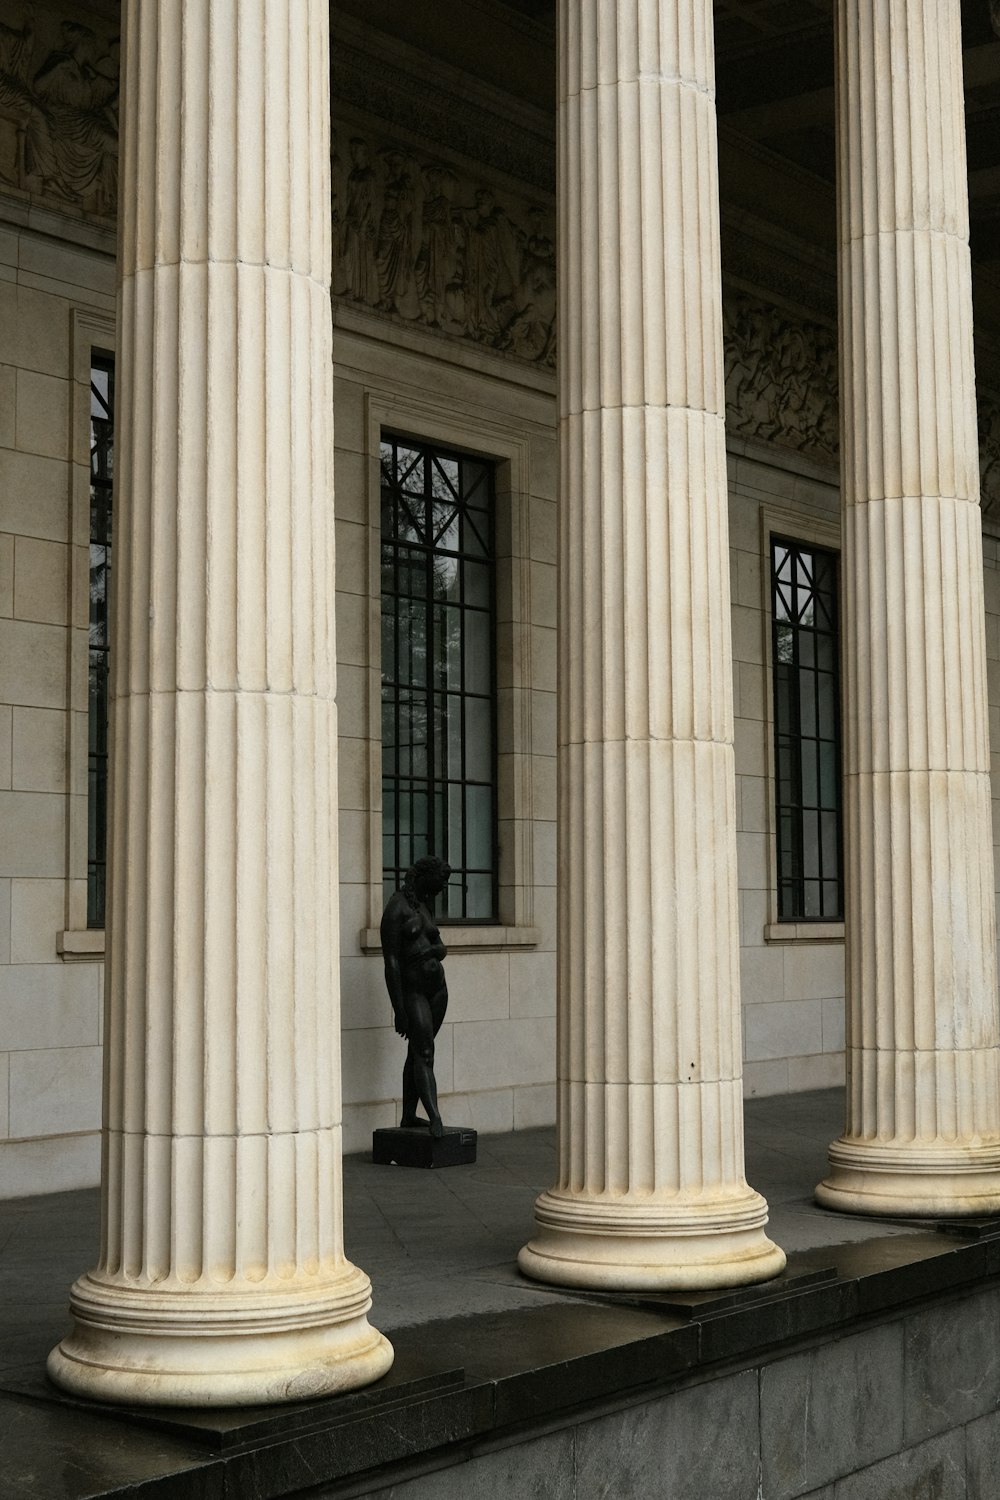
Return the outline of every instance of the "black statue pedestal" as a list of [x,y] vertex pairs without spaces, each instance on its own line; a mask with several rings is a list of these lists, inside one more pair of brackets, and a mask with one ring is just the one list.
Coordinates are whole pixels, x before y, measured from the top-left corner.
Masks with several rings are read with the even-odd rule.
[[408,1127],[378,1128],[373,1133],[372,1159],[374,1164],[390,1165],[395,1164],[408,1167],[433,1168],[472,1164],[476,1161],[477,1131],[466,1127],[444,1127],[444,1135],[434,1138],[426,1126]]

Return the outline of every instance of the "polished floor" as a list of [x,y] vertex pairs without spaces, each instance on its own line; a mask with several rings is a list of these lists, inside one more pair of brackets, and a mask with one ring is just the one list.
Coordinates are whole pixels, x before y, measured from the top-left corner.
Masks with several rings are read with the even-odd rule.
[[[517,1251],[531,1234],[533,1200],[555,1177],[555,1131],[543,1129],[480,1138],[476,1165],[428,1172],[372,1165],[365,1156],[348,1157],[344,1163],[345,1237],[348,1255],[371,1276],[374,1292],[373,1322],[391,1337],[393,1329],[463,1314],[490,1313],[562,1296],[527,1283],[514,1268]],[[67,1292],[73,1277],[94,1262],[99,1235],[97,1190],[85,1190],[0,1203],[0,1371],[43,1359],[64,1328]],[[767,1198],[771,1212],[771,1236],[788,1252],[909,1233],[913,1227],[848,1217],[818,1209],[810,1194],[824,1171],[826,1145],[842,1128],[842,1091],[829,1091],[751,1100],[746,1105],[747,1179]]]
[[381,1386],[325,1404],[236,1413],[134,1413],[67,1401],[44,1382],[44,1360],[66,1325],[67,1292],[74,1276],[94,1262],[98,1240],[98,1192],[91,1190],[0,1203],[0,1497],[4,1500],[147,1500],[264,1500],[269,1495],[362,1493],[351,1478],[478,1432],[514,1430],[518,1423],[629,1389],[638,1380],[731,1358],[753,1358],[759,1344],[804,1333],[839,1335],[847,1319],[952,1282],[1000,1273],[1000,1255],[918,1225],[845,1217],[816,1208],[811,1191],[823,1172],[827,1144],[840,1130],[843,1101],[840,1090],[747,1102],[747,1177],[770,1201],[772,1237],[791,1254],[787,1273],[760,1292],[759,1309],[732,1307],[733,1297],[706,1294],[673,1300],[560,1292],[529,1283],[516,1272],[516,1253],[531,1232],[533,1199],[555,1176],[554,1130],[536,1130],[480,1139],[477,1164],[431,1172],[374,1165],[362,1155],[345,1160],[346,1248],[373,1279],[373,1321],[395,1343],[396,1365]]

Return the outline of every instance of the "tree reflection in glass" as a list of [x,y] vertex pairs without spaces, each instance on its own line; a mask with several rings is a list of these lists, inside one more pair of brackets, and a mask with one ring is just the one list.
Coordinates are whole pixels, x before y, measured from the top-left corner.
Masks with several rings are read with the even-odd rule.
[[487,462],[388,435],[381,441],[382,515],[382,706],[384,887],[387,899],[417,858],[434,853],[451,865],[453,874],[445,893],[446,910],[436,915],[446,921],[488,922],[497,920],[496,847],[495,654],[493,469]]

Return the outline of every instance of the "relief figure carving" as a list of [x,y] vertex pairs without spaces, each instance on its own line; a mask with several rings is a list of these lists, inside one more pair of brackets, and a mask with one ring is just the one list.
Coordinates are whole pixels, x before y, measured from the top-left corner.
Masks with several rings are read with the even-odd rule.
[[838,398],[836,334],[831,330],[739,292],[724,299],[724,338],[727,426],[731,432],[827,459],[835,458],[838,447]]
[[550,368],[555,362],[555,259],[550,210],[523,204],[512,195],[466,177],[442,161],[425,159],[400,144],[353,136],[343,212],[338,158],[334,158],[333,203],[334,239],[333,292],[378,311],[469,340]]
[[34,5],[24,5],[21,25],[0,24],[0,172],[0,180],[39,196],[105,216],[114,214],[117,196],[118,152],[118,36],[103,40],[93,28],[44,8],[37,26]]
[[1000,401],[981,391],[979,409],[979,435],[981,470],[981,505],[984,513],[1000,514]]
[[353,137],[349,144],[351,169],[348,175],[346,206],[343,223],[343,253],[348,293],[353,299],[373,305],[377,304],[379,287],[375,251],[376,219],[375,190],[375,172],[369,161],[367,144],[361,137]]

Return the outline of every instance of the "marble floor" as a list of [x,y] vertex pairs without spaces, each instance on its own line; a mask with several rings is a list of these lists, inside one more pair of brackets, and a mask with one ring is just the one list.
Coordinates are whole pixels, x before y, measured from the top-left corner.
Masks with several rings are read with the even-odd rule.
[[[374,1292],[373,1321],[383,1332],[462,1314],[489,1313],[564,1297],[523,1280],[514,1267],[517,1252],[531,1232],[533,1199],[555,1179],[555,1133],[549,1128],[479,1137],[476,1165],[429,1172],[373,1165],[364,1155],[344,1159],[345,1238],[348,1255],[371,1276]],[[99,1233],[96,1189],[0,1202],[0,1371],[43,1359],[64,1328],[67,1290],[74,1276],[94,1262]],[[749,1100],[746,1105],[747,1178],[767,1199],[771,1212],[770,1235],[788,1252],[912,1233],[912,1225],[848,1217],[817,1208],[811,1190],[824,1171],[826,1145],[842,1128],[842,1091],[827,1091]]]
[[[555,1131],[544,1129],[480,1138],[477,1164],[432,1172],[374,1165],[363,1155],[344,1160],[346,1249],[374,1282],[373,1322],[393,1340],[398,1358],[384,1389],[345,1398],[359,1428],[355,1473],[374,1463],[363,1424],[372,1422],[376,1449],[385,1433],[400,1435],[399,1422],[379,1430],[375,1407],[414,1380],[458,1381],[455,1409],[477,1400],[490,1402],[489,1422],[516,1421],[550,1402],[554,1380],[577,1382],[562,1401],[581,1400],[635,1379],[634,1341],[652,1338],[668,1363],[698,1335],[690,1319],[716,1316],[720,1307],[676,1307],[668,1298],[614,1297],[556,1291],[523,1280],[516,1271],[516,1253],[531,1232],[533,1201],[555,1178]],[[98,1192],[88,1190],[0,1203],[0,1496],[8,1500],[85,1500],[114,1496],[199,1500],[233,1496],[300,1493],[301,1479],[277,1478],[268,1470],[294,1449],[295,1461],[312,1462],[306,1440],[277,1448],[276,1437],[290,1422],[315,1420],[288,1407],[232,1417],[193,1413],[186,1430],[148,1424],[146,1415],[66,1402],[44,1384],[44,1360],[66,1325],[67,1291],[74,1276],[94,1262],[98,1239]],[[812,1202],[812,1189],[824,1170],[826,1146],[842,1125],[841,1090],[747,1101],[747,1176],[771,1204],[771,1236],[790,1253],[789,1269],[764,1295],[790,1296],[804,1316],[825,1297],[854,1297],[863,1279],[897,1281],[876,1296],[898,1298],[926,1272],[935,1284],[951,1275],[982,1275],[988,1253],[967,1250],[974,1229],[955,1242],[923,1225],[847,1217],[822,1210]],[[214,1422],[212,1441],[243,1441],[221,1429],[242,1422],[268,1429],[257,1447],[231,1462],[257,1466],[249,1477],[227,1480],[222,1459],[202,1451],[191,1424]],[[731,1354],[741,1356],[757,1337],[752,1311],[713,1323]],[[326,1435],[323,1463],[345,1463],[345,1438]],[[951,1259],[980,1254],[973,1272],[951,1272]],[[777,1325],[766,1308],[760,1324],[769,1338]],[[829,1311],[830,1329],[842,1326],[842,1312]],[[343,1407],[322,1419],[339,1423]]]

